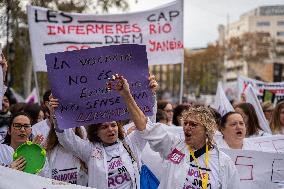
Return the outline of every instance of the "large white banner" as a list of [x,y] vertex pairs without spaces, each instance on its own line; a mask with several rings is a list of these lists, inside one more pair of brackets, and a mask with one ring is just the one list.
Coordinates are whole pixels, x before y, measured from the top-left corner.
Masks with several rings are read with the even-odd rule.
[[264,82],[257,80],[249,78],[243,76],[239,76],[238,79],[238,97],[240,100],[241,92],[242,94],[250,83],[254,89],[255,88],[256,93],[260,102],[266,101],[270,101],[275,104],[281,99],[284,98],[284,82],[276,82],[270,83]]
[[256,151],[238,150],[220,149],[230,156],[234,163],[237,169],[240,176],[241,184],[241,188],[258,189],[274,189],[278,188],[284,180],[284,154],[278,153],[273,153]]
[[[46,54],[65,51],[69,51],[104,46],[122,44],[142,44],[147,46],[148,60],[149,64],[169,64],[184,63],[183,36],[183,0],[178,0],[173,2],[152,10],[133,13],[109,15],[84,14],[70,13],[55,11],[39,7],[27,6],[28,17],[30,37],[33,61],[35,71],[47,71],[44,56]],[[95,63],[91,59],[88,64]]]
[[17,171],[3,166],[0,166],[0,189],[92,189],[89,187],[85,187],[54,180],[49,179],[35,175],[26,173],[21,171]]

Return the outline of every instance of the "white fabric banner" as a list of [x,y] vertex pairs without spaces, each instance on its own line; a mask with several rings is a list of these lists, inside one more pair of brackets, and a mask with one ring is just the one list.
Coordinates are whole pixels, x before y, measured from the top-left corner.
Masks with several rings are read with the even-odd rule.
[[151,10],[134,13],[106,15],[86,14],[69,13],[51,10],[39,7],[27,6],[29,29],[33,62],[35,71],[46,71],[45,54],[67,51],[77,50],[102,46],[125,44],[142,44],[147,46],[148,61],[150,65],[159,64],[169,64],[184,63],[183,34],[183,0],[177,0],[170,3]]
[[262,151],[271,152],[280,153],[284,153],[284,135],[274,135],[270,136],[259,137],[249,138],[245,139],[259,146]]
[[2,166],[0,166],[0,188],[3,189],[55,189],[87,189],[91,187],[85,187],[71,184],[54,180],[49,179],[35,175],[26,173],[24,172],[18,171]]
[[263,189],[275,189],[279,187],[284,180],[284,154],[278,153],[274,153],[255,151],[242,150],[238,150],[220,149],[225,153],[230,156],[239,172],[241,183],[241,188],[258,189],[262,188]]
[[264,101],[270,101],[275,104],[281,99],[284,98],[284,82],[276,82],[270,83],[264,82],[257,80],[249,78],[242,76],[238,76],[238,99],[240,99],[241,93],[243,93],[249,84],[251,84],[254,89],[255,87],[256,94],[258,98],[261,102]]
[[215,108],[221,115],[222,116],[231,111],[234,111],[234,109],[231,104],[227,98],[225,93],[221,82],[219,80],[216,93],[215,98],[215,100],[213,108]]
[[255,89],[253,88],[251,84],[249,84],[246,88],[244,92],[246,98],[246,102],[251,103],[255,109],[259,122],[260,126],[262,130],[268,133],[272,133],[267,120],[266,119],[259,101],[257,97]]

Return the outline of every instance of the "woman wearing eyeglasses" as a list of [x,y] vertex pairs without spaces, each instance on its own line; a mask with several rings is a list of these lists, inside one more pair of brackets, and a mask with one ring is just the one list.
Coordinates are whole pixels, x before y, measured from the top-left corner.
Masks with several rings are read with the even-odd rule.
[[211,189],[235,189],[239,188],[240,180],[235,166],[230,158],[216,147],[213,140],[214,133],[217,127],[215,120],[209,108],[202,106],[194,106],[184,110],[182,115],[184,135],[184,140],[172,135],[164,129],[163,124],[159,123],[153,123],[141,124],[136,126],[141,133],[143,138],[147,140],[153,150],[159,152],[165,163],[165,170],[160,181],[159,189],[190,189],[194,188]]
[[[8,129],[8,133],[5,139],[3,144],[0,145],[0,165],[9,167],[18,170],[23,170],[25,166],[25,159],[21,157],[14,161],[13,160],[13,156],[14,150],[15,150],[22,144],[29,140],[31,135],[32,129],[31,124],[31,120],[28,114],[24,112],[18,112],[11,117],[11,121]],[[43,138],[41,135],[37,135],[33,141],[33,143],[41,144],[40,143],[42,142]],[[46,166],[43,171],[40,175],[48,175],[48,170]]]

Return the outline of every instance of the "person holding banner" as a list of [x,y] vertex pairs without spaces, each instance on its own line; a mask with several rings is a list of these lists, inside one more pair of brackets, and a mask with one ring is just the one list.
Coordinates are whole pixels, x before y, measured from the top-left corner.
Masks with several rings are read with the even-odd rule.
[[196,188],[233,189],[239,188],[240,181],[237,170],[231,159],[214,145],[214,132],[216,131],[217,125],[213,116],[209,108],[202,106],[192,106],[183,112],[183,125],[184,139],[177,137],[166,131],[163,124],[159,123],[152,123],[148,121],[148,123],[136,125],[143,138],[147,140],[154,151],[159,152],[166,165],[165,172],[164,172],[160,181],[159,189],[181,189]]
[[270,136],[270,134],[265,132],[261,129],[257,115],[255,109],[251,103],[242,102],[244,103],[240,103],[235,106],[235,111],[241,114],[244,120],[246,128],[246,136],[247,138],[254,137],[266,136]]
[[277,104],[272,113],[272,115],[270,123],[270,127],[273,134],[284,134],[284,101],[282,101]]
[[[84,140],[77,136],[75,134],[71,129],[56,132],[59,142],[64,148],[72,152],[76,156],[83,160],[88,166],[88,186],[97,188],[98,189],[122,189],[120,188],[129,189],[140,189],[140,180],[141,154],[143,149],[146,144],[145,140],[141,138],[139,131],[135,130],[126,136],[122,130],[122,126],[113,121],[114,122],[109,122],[89,125],[87,131],[89,141]],[[134,125],[137,127],[139,125],[146,125],[147,119],[144,114],[137,105],[130,92],[128,82],[121,76],[116,78],[117,82],[116,89],[120,94],[124,100],[126,104]],[[51,114],[54,115],[54,108],[57,108],[59,104],[57,99],[51,97],[50,104],[52,108]],[[150,82],[150,86],[154,91],[157,87],[157,83],[154,78]],[[57,129],[56,116],[51,116],[54,118],[53,123]]]
[[246,133],[246,128],[244,120],[241,114],[236,112],[228,112],[221,118],[220,125],[220,129],[223,136],[222,138],[216,141],[219,148],[232,149],[252,150],[256,150],[260,148],[259,147],[249,142],[245,139]]

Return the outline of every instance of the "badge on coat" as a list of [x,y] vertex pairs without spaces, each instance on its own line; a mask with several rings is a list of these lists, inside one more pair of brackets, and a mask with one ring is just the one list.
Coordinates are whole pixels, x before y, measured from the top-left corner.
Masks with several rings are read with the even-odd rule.
[[175,148],[168,156],[168,160],[169,160],[175,164],[179,164],[183,158],[184,158],[185,154],[179,151]]

